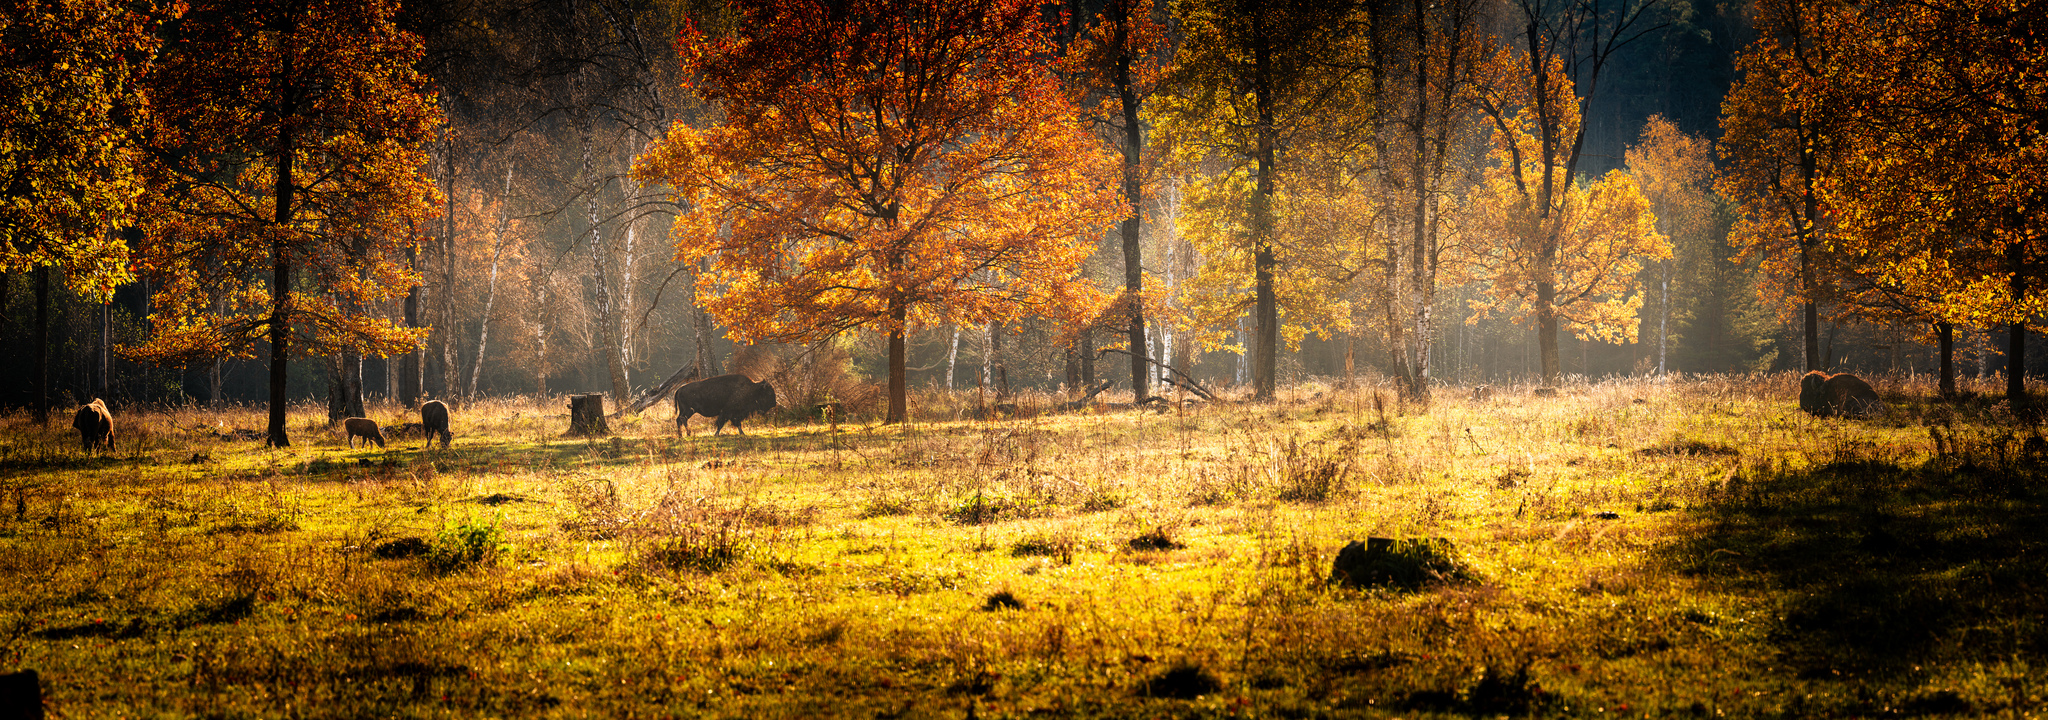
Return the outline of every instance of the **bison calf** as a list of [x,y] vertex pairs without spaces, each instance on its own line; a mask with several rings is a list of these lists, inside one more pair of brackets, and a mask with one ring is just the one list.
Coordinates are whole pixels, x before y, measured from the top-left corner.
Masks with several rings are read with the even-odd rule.
[[676,419],[679,435],[688,431],[688,419],[699,414],[715,418],[714,435],[720,434],[727,423],[731,423],[739,434],[744,435],[742,421],[752,415],[776,408],[776,398],[774,390],[768,382],[755,382],[741,374],[727,374],[685,385],[675,392]]
[[423,403],[420,408],[422,427],[426,433],[429,447],[434,438],[438,436],[445,450],[450,444],[453,438],[449,428],[449,408],[441,401],[435,400]]
[[89,451],[101,446],[110,451],[113,447],[112,416],[102,400],[96,398],[91,403],[81,406],[75,415],[73,425],[81,434],[82,449]]
[[342,428],[348,429],[348,448],[356,447],[356,438],[362,438],[362,446],[368,448],[372,441],[383,449],[383,430],[377,430],[377,421],[368,417],[349,417],[342,422]]
[[380,449],[385,447],[385,439],[378,425],[375,421],[365,418],[346,418],[344,422],[349,444],[352,450],[357,437],[365,438],[365,447],[371,441],[375,442]]
[[1819,371],[1812,371],[1802,377],[1799,404],[1801,410],[1820,417],[1836,416],[1865,417],[1882,413],[1886,408],[1872,387],[1860,378],[1848,373],[1830,375]]

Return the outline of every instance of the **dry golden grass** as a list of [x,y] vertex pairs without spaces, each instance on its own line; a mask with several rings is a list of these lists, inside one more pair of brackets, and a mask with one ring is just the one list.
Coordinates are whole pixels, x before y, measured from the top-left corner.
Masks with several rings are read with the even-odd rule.
[[[1279,402],[1044,415],[1057,398],[1024,396],[1015,419],[972,420],[975,396],[919,395],[912,426],[818,425],[785,414],[738,436],[676,438],[667,406],[614,422],[612,439],[568,439],[560,401],[489,400],[456,407],[453,449],[426,449],[423,437],[352,451],[310,406],[292,415],[292,449],[218,436],[263,427],[259,408],[122,415],[113,454],[80,454],[76,436],[9,418],[0,435],[0,669],[37,668],[62,716],[966,716],[1164,716],[2033,714],[2040,707],[2043,545],[2039,435],[1989,398],[1936,404],[1924,379],[1877,381],[1895,412],[1874,421],[1817,420],[1795,412],[1795,376],[1568,384],[1556,399],[1505,386],[1488,402],[1448,387],[1426,408],[1404,404],[1383,388],[1290,387]],[[1369,536],[1450,537],[1481,581],[1411,593],[1331,587],[1328,566],[1342,544]],[[413,418],[381,406],[369,415],[388,426]]]

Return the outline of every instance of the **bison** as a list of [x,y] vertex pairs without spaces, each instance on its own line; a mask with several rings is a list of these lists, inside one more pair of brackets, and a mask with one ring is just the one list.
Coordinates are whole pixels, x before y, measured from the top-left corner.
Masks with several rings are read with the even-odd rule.
[[112,416],[102,400],[96,398],[91,403],[81,406],[75,415],[73,425],[81,434],[82,449],[89,451],[101,445],[111,452],[114,443]]
[[365,447],[371,441],[375,442],[381,450],[385,447],[386,441],[377,423],[371,419],[363,418],[346,418],[343,423],[346,430],[349,445],[353,449],[357,437],[365,438]]
[[427,436],[429,447],[436,436],[441,439],[443,448],[446,449],[452,441],[452,434],[449,429],[449,410],[446,404],[438,400],[424,402],[420,407],[421,425]]
[[1865,417],[1882,413],[1886,408],[1872,387],[1860,378],[1848,373],[1830,375],[1820,371],[1812,371],[1802,377],[1799,404],[1801,410],[1819,417],[1837,416]]
[[743,374],[727,374],[688,384],[677,390],[674,397],[678,435],[688,432],[687,422],[693,416],[699,414],[715,418],[715,435],[720,434],[727,423],[731,423],[739,434],[745,435],[741,422],[752,415],[776,408],[775,391],[767,381],[755,382]]

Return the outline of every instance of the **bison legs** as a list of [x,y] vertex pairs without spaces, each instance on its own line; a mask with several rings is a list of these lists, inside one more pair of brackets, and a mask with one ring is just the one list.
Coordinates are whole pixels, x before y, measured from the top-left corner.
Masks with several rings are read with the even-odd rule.
[[746,435],[741,424],[743,418],[728,418],[720,415],[715,422],[715,431],[714,435],[722,434],[723,427],[729,422],[740,436]]

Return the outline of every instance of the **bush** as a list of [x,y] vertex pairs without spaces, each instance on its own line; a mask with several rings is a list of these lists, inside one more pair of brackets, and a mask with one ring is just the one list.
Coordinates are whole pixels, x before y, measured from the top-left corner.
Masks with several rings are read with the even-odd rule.
[[1276,495],[1277,499],[1295,502],[1323,502],[1342,493],[1355,471],[1353,460],[1356,450],[1355,441],[1348,441],[1332,446],[1322,440],[1299,444],[1290,439],[1283,452],[1279,469],[1281,485]]
[[992,523],[1003,520],[1027,518],[1035,516],[1039,509],[1036,503],[1028,500],[978,491],[973,495],[968,497],[942,513],[945,519],[960,525],[978,525]]
[[466,519],[457,525],[441,529],[429,544],[425,557],[429,565],[442,572],[453,572],[470,567],[494,564],[507,548],[497,516],[487,522]]

